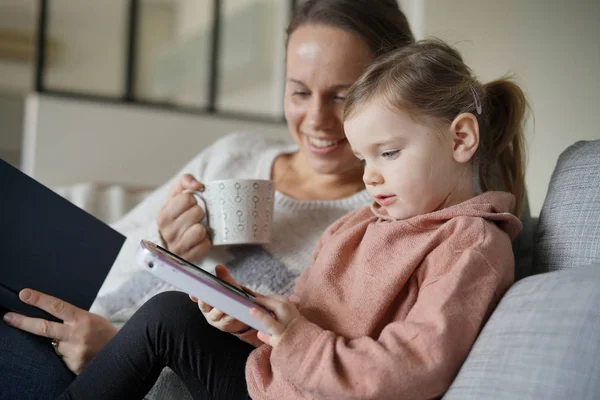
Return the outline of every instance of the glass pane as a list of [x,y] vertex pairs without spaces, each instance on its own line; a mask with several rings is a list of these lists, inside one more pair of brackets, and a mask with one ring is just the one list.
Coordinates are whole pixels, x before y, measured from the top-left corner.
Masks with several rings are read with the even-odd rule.
[[[141,76],[137,82],[139,88],[138,92],[142,97],[157,101],[166,101],[180,106],[203,107],[207,106],[207,85],[212,23],[212,0],[143,0],[138,59],[138,72]],[[159,30],[155,30],[157,23],[161,25]]]
[[25,95],[33,89],[36,37],[36,18],[38,14],[38,0],[0,0],[0,158],[16,167],[20,167]]
[[289,17],[289,2],[280,0],[223,0],[220,61],[217,110],[278,117],[283,116],[283,102],[285,67],[284,31]]
[[46,90],[57,90],[89,94],[122,97],[124,89],[125,71],[127,48],[127,25],[129,1],[125,0],[62,0],[58,1],[48,1],[48,18],[47,33],[50,40],[56,44],[56,51],[46,59],[46,67],[44,81]]
[[36,39],[36,18],[38,13],[37,0],[0,0],[0,92],[17,93],[24,93],[31,91],[33,87]]

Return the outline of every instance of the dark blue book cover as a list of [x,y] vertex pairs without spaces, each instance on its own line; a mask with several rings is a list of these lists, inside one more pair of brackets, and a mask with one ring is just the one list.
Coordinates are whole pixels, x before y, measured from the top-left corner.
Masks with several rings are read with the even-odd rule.
[[83,309],[89,309],[108,273],[124,242],[125,237],[104,223],[7,163],[0,159],[0,310],[3,315],[8,310],[35,317],[50,318],[45,312],[22,303],[18,298],[19,290],[28,287],[55,296]]

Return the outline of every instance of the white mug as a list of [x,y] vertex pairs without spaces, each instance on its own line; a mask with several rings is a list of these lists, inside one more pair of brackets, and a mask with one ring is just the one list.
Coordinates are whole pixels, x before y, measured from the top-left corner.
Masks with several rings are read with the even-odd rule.
[[198,204],[205,211],[205,217],[201,223],[206,226],[210,234],[213,245],[256,244],[264,244],[270,242],[272,234],[272,228],[274,205],[274,183],[269,180],[241,179],[229,179],[209,182],[204,184],[205,188],[202,192],[192,192]]

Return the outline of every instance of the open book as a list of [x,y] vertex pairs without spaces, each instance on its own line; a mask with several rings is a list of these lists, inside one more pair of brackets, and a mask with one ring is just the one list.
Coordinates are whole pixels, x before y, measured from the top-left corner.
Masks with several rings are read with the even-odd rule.
[[43,311],[25,304],[18,299],[18,292],[24,288],[31,288],[62,299],[80,308],[89,309],[108,273],[125,240],[124,236],[4,161],[0,159],[0,310],[2,314],[9,310],[31,316],[57,320]]

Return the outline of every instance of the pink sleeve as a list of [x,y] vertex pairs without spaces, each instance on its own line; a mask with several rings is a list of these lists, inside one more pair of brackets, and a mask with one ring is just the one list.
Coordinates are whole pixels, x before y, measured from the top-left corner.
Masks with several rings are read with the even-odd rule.
[[[314,263],[325,241],[341,227],[347,220],[353,216],[354,212],[352,212],[342,217],[329,226],[322,236],[319,239],[311,257],[311,264]],[[300,298],[306,282],[310,273],[310,268],[306,268],[296,280],[293,293],[290,297],[290,301],[297,303]],[[233,334],[239,338],[239,339],[256,347],[263,345],[264,343],[257,338],[258,330],[252,329],[241,334]]]
[[[447,273],[424,285],[420,290],[417,300],[405,319],[389,323],[382,331],[378,338],[364,337],[349,339],[323,329],[302,317],[290,324],[277,347],[272,351],[271,362],[274,371],[281,374],[302,390],[318,398],[373,399],[428,398],[440,396],[448,387],[467,355],[484,321],[510,283],[513,259],[498,262],[494,270],[480,252],[474,249],[469,249],[457,254],[454,260],[437,260],[445,265]],[[508,271],[502,277],[495,271]]]

